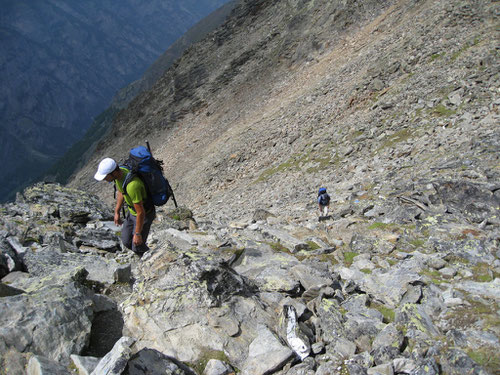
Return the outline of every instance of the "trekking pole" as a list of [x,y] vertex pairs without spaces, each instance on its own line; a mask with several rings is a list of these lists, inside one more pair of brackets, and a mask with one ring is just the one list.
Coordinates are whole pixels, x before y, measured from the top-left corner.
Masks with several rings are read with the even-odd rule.
[[[177,204],[173,190],[173,188],[172,190],[170,186],[170,189],[172,193],[172,197],[175,207],[178,208],[178,204]],[[151,155],[152,155],[152,153],[149,143],[150,142],[146,140],[146,145],[148,150]]]

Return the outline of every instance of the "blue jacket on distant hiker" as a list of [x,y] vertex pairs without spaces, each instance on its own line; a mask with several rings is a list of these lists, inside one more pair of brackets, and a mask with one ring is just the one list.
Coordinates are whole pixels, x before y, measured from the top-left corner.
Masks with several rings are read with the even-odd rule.
[[327,192],[326,188],[323,187],[319,189],[318,194],[318,202],[320,213],[320,215],[325,216],[329,215],[328,214],[330,199],[330,197]]

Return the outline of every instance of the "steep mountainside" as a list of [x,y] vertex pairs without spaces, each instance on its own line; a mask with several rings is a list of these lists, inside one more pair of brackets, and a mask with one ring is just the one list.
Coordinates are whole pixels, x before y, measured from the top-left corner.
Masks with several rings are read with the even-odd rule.
[[0,172],[4,177],[0,195],[5,199],[5,195],[39,174],[83,135],[94,117],[106,107],[117,90],[139,77],[150,64],[193,24],[227,1],[226,0],[178,1],[150,1],[146,4],[131,0],[117,2],[91,0],[84,3],[52,0],[43,2],[21,1],[3,1],[0,16],[1,43],[0,76],[2,87],[0,94],[0,123],[2,168]]
[[66,183],[71,174],[89,158],[100,140],[109,130],[118,111],[124,108],[140,93],[150,89],[163,74],[190,45],[201,40],[209,33],[222,24],[235,6],[238,1],[234,0],[227,3],[200,21],[192,27],[175,42],[149,67],[141,78],[131,83],[122,89],[114,96],[110,106],[96,118],[84,136],[69,149],[66,154],[62,157],[48,170],[42,179]]
[[239,217],[249,213],[257,206],[301,214],[313,200],[317,186],[327,185],[337,206],[357,197],[388,196],[417,181],[461,177],[478,181],[498,182],[498,53],[496,47],[498,3],[458,1],[311,1],[275,2],[263,1],[244,2],[223,27],[187,51],[150,91],[140,96],[121,112],[108,137],[102,141],[91,161],[75,176],[72,185],[100,192],[105,199],[110,196],[107,186],[96,184],[92,178],[97,163],[104,155],[122,159],[130,147],[149,140],[157,157],[166,160],[166,172],[177,191],[178,199],[201,213]]

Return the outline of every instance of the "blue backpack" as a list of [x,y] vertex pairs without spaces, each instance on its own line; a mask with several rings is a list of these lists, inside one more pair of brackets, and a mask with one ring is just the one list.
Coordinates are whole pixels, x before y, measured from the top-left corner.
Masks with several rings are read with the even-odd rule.
[[162,206],[172,197],[175,205],[177,208],[177,205],[173,191],[168,181],[163,174],[163,162],[159,160],[154,159],[149,149],[149,143],[148,148],[141,146],[130,149],[129,157],[123,164],[123,166],[130,171],[127,175],[123,183],[123,189],[126,193],[126,187],[131,180],[137,176],[144,182],[147,192],[149,201],[156,206]]

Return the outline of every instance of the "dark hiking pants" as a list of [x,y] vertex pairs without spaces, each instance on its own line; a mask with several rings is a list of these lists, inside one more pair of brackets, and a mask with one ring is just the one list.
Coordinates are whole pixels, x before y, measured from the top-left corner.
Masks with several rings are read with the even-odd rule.
[[150,229],[152,223],[155,218],[155,210],[153,209],[148,213],[147,213],[144,221],[142,230],[141,235],[144,243],[136,247],[133,243],[133,235],[135,231],[137,217],[129,213],[128,213],[122,227],[121,239],[124,246],[141,256],[149,249],[146,243],[147,239]]

